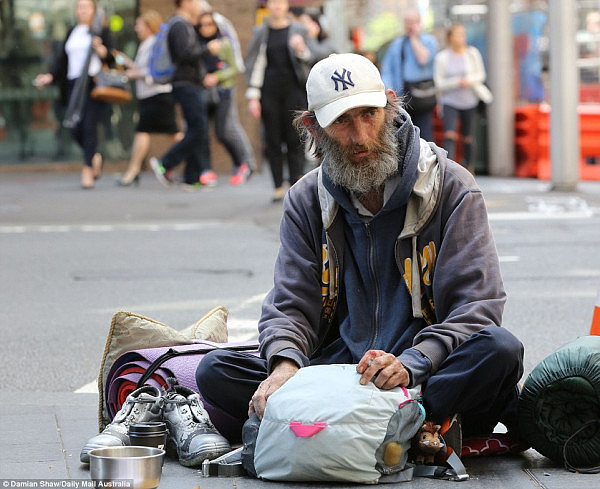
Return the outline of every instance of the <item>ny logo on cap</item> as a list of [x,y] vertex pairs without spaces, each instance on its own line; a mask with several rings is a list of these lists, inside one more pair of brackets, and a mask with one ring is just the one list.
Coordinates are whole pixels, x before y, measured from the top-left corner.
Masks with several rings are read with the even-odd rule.
[[339,92],[338,82],[342,84],[342,90],[347,90],[350,86],[354,87],[354,83],[351,78],[351,72],[344,68],[342,74],[340,75],[337,70],[334,73],[331,78],[335,84],[335,90]]

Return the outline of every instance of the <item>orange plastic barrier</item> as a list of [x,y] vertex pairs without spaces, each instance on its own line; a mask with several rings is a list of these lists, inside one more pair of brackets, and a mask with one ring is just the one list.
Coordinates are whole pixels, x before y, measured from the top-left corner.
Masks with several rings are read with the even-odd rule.
[[600,335],[600,289],[599,287],[598,295],[596,299],[595,307],[593,315],[592,323],[590,333],[590,335]]
[[526,105],[515,108],[515,175],[519,177],[537,177],[537,165],[539,157],[539,147],[538,143],[539,135],[539,122],[540,110],[539,105]]
[[[543,180],[551,180],[552,168],[550,154],[550,106],[546,103],[519,107],[515,111],[515,156],[516,166],[515,175],[519,177],[536,177]],[[580,137],[580,163],[579,172],[581,180],[600,180],[600,104],[581,104],[578,106]]]

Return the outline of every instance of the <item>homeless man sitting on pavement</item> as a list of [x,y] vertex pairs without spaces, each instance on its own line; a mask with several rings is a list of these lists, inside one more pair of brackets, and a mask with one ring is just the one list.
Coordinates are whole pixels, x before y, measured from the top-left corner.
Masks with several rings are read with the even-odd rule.
[[306,85],[309,109],[294,120],[323,162],[291,188],[285,199],[280,231],[281,244],[275,267],[274,286],[264,301],[259,326],[260,357],[238,352],[219,350],[209,353],[198,366],[196,378],[203,399],[242,421],[254,414],[262,418],[268,398],[301,368],[309,365],[338,363],[355,364],[363,385],[372,380],[381,389],[422,385],[423,402],[428,419],[450,427],[446,441],[460,456],[461,430],[465,436],[491,434],[498,421],[504,423],[512,437],[517,438],[517,384],[523,373],[523,344],[501,325],[505,296],[497,252],[488,222],[485,201],[470,172],[445,156],[447,152],[422,139],[392,90],[386,90],[376,67],[367,59],[357,54],[337,54],[320,61],[312,68]]
[[[312,67],[306,84],[309,111],[299,113],[294,121],[322,160],[322,164],[297,182],[285,197],[280,234],[281,244],[275,267],[274,287],[265,299],[259,326],[260,357],[220,348],[207,354],[196,368],[196,382],[203,399],[253,429],[263,415],[268,398],[302,367],[320,364],[355,364],[363,386],[371,381],[380,389],[420,386],[427,419],[441,426],[445,441],[459,457],[461,452],[461,435],[490,435],[498,422],[506,424],[508,434],[517,439],[517,384],[523,372],[523,347],[520,341],[501,325],[505,297],[497,253],[487,218],[485,203],[471,173],[447,157],[445,151],[419,138],[419,129],[414,126],[391,89],[386,91],[377,68],[367,58],[354,54],[338,54],[320,61]],[[130,394],[111,424],[85,444],[79,458],[88,463],[91,448],[128,444],[127,427],[132,423],[164,419],[181,464],[199,467],[204,459],[215,459],[230,449],[229,442],[213,426],[198,394],[186,387],[173,384],[165,394],[147,384]]]

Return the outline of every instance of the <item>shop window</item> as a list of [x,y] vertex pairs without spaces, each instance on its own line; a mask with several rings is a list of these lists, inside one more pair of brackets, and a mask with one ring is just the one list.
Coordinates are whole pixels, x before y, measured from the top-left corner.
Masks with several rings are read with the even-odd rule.
[[[16,0],[1,0],[0,5],[0,163],[35,162],[81,160],[81,152],[73,143],[67,131],[61,127],[62,111],[58,90],[54,85],[40,91],[31,84],[38,73],[46,72],[65,39],[66,32],[74,23],[74,0],[51,0],[32,2]],[[100,148],[107,160],[127,158],[133,135],[135,102],[127,105],[108,107],[100,131]],[[110,0],[97,2],[105,11],[118,48],[135,52],[137,39],[133,29],[137,7],[137,0]]]

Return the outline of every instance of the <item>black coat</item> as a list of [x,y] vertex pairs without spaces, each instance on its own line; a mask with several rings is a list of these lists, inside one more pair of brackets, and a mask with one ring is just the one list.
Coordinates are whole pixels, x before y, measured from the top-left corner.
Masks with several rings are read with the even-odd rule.
[[[66,106],[67,102],[67,84],[68,62],[68,57],[65,48],[66,43],[75,26],[74,26],[69,29],[60,50],[54,62],[50,71],[54,79],[54,83],[58,85],[60,90],[62,103]],[[103,27],[99,35],[101,37],[103,45],[107,47],[108,52],[107,57],[100,60],[104,64],[112,65],[114,62],[114,58],[111,52],[115,47],[110,31],[107,27]]]

